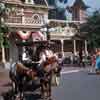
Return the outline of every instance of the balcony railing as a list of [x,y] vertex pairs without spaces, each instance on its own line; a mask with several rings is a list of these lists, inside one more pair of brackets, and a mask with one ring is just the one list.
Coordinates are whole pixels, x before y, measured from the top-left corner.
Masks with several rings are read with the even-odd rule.
[[19,17],[10,17],[5,19],[5,22],[8,23],[13,23],[11,24],[16,23],[20,23],[21,25],[22,21],[22,17],[21,16]]
[[42,24],[42,20],[32,18],[28,17],[25,17],[23,21],[23,23],[28,24]]
[[28,25],[38,25],[36,26],[40,25],[43,25],[44,21],[42,18],[44,17],[42,16],[38,17],[40,18],[33,17],[35,18],[31,17],[19,16],[15,17],[9,17],[5,19],[5,23],[7,24],[16,25],[25,25],[23,26]]

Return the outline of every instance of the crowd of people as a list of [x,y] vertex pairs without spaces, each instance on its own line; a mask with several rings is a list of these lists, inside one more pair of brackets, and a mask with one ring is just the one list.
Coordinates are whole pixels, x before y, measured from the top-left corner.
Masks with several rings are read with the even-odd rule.
[[87,55],[86,55],[82,49],[80,49],[76,56],[74,55],[68,56],[70,57],[66,56],[64,57],[62,61],[62,65],[64,65],[68,64],[69,66],[69,64],[73,66],[85,67],[90,66],[93,68],[95,68],[96,72],[99,72],[100,68],[100,48],[98,48],[92,51],[92,52]]
[[92,55],[92,60],[91,58],[92,66],[93,68],[94,66],[96,73],[100,73],[100,48],[99,48],[97,49],[96,49],[94,53]]

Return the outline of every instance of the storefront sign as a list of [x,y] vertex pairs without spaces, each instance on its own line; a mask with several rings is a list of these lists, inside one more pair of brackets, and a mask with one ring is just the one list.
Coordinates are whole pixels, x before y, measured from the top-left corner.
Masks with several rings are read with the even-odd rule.
[[75,35],[76,32],[74,28],[70,27],[63,27],[65,28],[60,27],[56,27],[54,32],[52,32],[53,34],[66,36],[70,37]]

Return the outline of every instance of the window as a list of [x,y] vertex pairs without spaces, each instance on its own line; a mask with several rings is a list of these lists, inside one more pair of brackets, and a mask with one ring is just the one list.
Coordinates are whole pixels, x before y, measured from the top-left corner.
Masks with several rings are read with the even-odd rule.
[[48,15],[49,19],[53,19],[62,20],[66,20],[66,16],[64,11],[60,12],[57,11],[57,9],[50,9]]
[[34,4],[34,0],[25,0],[25,3],[30,4]]
[[50,9],[48,13],[49,20],[50,19],[56,19],[56,17],[57,13],[55,9]]
[[48,0],[49,5],[50,5],[54,6],[55,4],[55,0]]

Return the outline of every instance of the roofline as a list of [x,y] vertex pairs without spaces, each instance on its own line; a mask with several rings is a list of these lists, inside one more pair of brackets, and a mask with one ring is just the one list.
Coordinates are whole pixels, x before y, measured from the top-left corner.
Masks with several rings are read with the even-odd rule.
[[38,7],[48,9],[54,9],[54,6],[49,6],[46,0],[45,0],[46,4],[47,5],[41,5],[37,4],[39,5],[30,4],[26,4],[18,3],[10,2],[0,1],[0,3],[10,4],[15,5],[25,6],[32,7]]
[[2,3],[15,5],[25,6],[32,7],[37,7],[44,8],[48,9],[49,8],[45,5],[40,5],[28,4],[24,4],[11,2],[2,2]]

